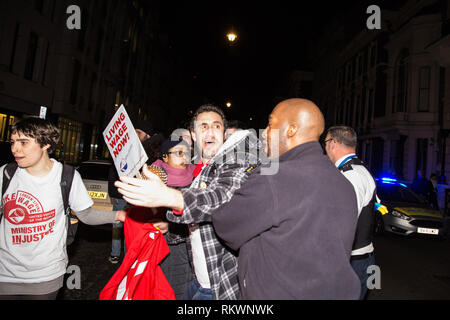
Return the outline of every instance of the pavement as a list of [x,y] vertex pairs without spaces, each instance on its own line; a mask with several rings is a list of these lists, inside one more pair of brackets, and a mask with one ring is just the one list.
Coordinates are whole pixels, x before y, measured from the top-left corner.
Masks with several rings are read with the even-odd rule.
[[65,281],[65,286],[59,291],[58,300],[97,300],[101,291],[119,267],[123,258],[123,254],[118,264],[111,264],[108,260],[111,250],[112,225],[90,226],[80,223],[78,228],[76,240],[68,249],[69,259],[69,266],[78,266],[80,271],[81,279],[81,289],[68,289],[67,282],[74,283],[70,277],[76,273],[66,274]]

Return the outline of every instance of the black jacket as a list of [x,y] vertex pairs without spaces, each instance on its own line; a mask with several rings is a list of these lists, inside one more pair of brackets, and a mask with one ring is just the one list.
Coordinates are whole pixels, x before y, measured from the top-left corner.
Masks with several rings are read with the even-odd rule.
[[218,235],[233,249],[240,250],[238,264],[239,282],[243,299],[359,299],[360,283],[350,264],[350,256],[358,217],[356,197],[353,186],[337,169],[324,153],[318,142],[310,142],[297,147],[280,156],[278,173],[271,175],[261,175],[257,169],[234,195],[230,202],[224,205],[213,214],[213,224]]
[[116,169],[114,165],[114,164],[110,166],[108,176],[108,192],[110,197],[112,198],[123,199],[123,198],[122,194],[119,193],[117,188],[114,185],[115,181],[119,181],[119,177]]

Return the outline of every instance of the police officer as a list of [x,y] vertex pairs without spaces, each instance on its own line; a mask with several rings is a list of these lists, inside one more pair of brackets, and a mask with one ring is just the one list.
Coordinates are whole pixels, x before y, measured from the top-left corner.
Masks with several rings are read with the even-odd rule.
[[351,265],[359,277],[361,282],[361,294],[360,299],[364,299],[367,292],[367,281],[368,277],[367,270],[368,267],[375,264],[374,253],[374,248],[372,243],[372,239],[374,219],[374,208],[376,200],[376,186],[373,177],[365,167],[363,163],[356,155],[357,136],[355,132],[351,127],[345,126],[335,126],[328,129],[324,143],[325,151],[331,160],[347,179],[351,182],[354,187],[357,198],[358,208],[358,221],[356,233],[351,256]]

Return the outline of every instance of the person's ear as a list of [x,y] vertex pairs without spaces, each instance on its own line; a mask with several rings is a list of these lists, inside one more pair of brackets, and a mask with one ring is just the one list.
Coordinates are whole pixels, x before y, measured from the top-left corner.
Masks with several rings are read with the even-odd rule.
[[196,136],[194,131],[190,131],[192,140],[195,142],[196,142]]
[[165,163],[168,163],[168,155],[166,154],[164,154],[162,158]]
[[289,125],[288,129],[287,130],[287,137],[290,138],[291,138],[295,136],[298,130],[298,126],[294,124],[295,125]]

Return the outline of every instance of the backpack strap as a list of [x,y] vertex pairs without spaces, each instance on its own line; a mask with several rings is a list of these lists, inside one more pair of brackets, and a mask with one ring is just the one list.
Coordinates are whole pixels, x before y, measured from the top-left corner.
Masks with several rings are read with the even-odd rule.
[[12,178],[17,170],[18,166],[17,162],[13,161],[15,162],[11,162],[6,165],[3,172],[2,187],[1,200],[0,198],[1,203],[0,218],[0,224],[2,219],[3,213],[3,196],[7,190],[8,187]]
[[63,163],[63,167],[60,184],[62,196],[63,199],[64,211],[66,215],[69,215],[71,212],[69,204],[69,197],[73,179],[74,175],[75,169],[74,167]]
[[61,180],[60,184],[63,201],[65,215],[67,216],[67,229],[66,246],[70,245],[74,242],[77,230],[78,224],[78,220],[76,216],[72,212],[69,203],[69,197],[75,171],[74,167],[69,165],[63,164],[63,168],[61,176]]
[[12,178],[14,175],[18,167],[18,166],[17,162],[13,161],[15,162],[11,162],[6,165],[3,172],[2,191],[2,198],[6,191]]

